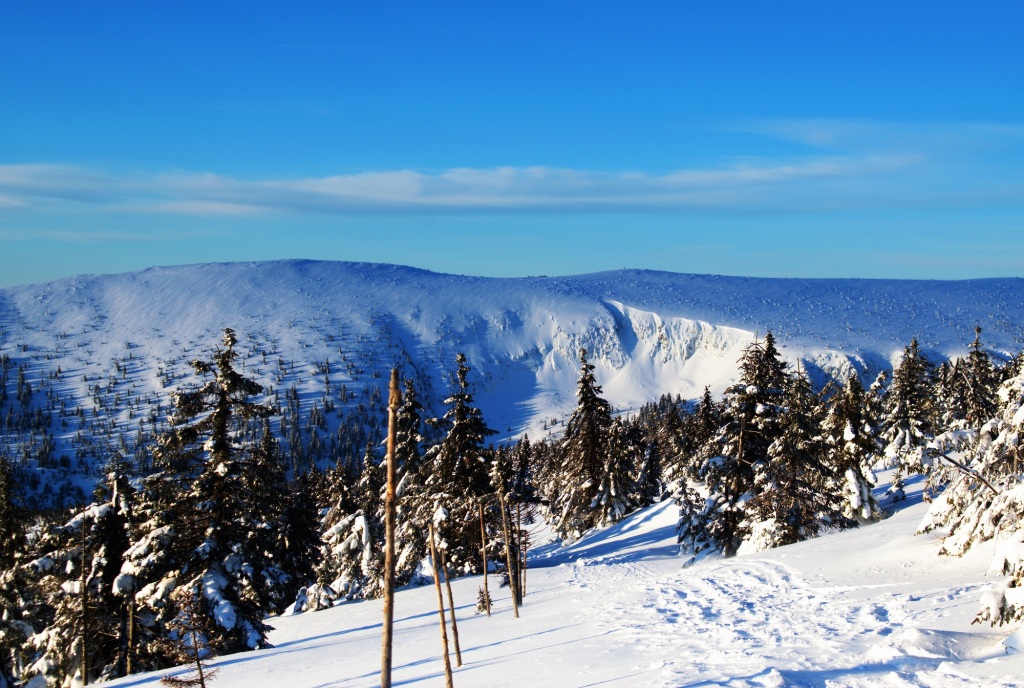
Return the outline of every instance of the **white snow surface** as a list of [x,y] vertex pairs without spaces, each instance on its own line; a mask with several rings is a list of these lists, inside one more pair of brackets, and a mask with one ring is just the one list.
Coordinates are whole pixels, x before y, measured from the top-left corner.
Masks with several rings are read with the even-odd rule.
[[[519,619],[513,619],[508,591],[492,582],[494,617],[473,613],[480,576],[453,581],[463,659],[453,678],[455,687],[548,686],[561,688],[594,686],[781,687],[1003,687],[1024,685],[1024,655],[1010,648],[1016,641],[1006,637],[1016,629],[971,626],[982,592],[998,580],[985,577],[992,547],[983,545],[962,558],[937,556],[937,535],[912,535],[924,511],[918,483],[910,485],[903,509],[885,521],[776,550],[726,559],[706,559],[686,569],[675,545],[676,506],[664,501],[564,548],[553,543],[537,548],[527,574],[526,598]],[[364,687],[379,685],[382,602],[351,602],[328,610],[270,619],[272,648],[215,659],[218,688],[248,688],[253,685]],[[393,665],[395,686],[436,686],[444,684],[435,592],[431,585],[398,591]],[[111,686],[155,686],[164,672],[112,681]]]

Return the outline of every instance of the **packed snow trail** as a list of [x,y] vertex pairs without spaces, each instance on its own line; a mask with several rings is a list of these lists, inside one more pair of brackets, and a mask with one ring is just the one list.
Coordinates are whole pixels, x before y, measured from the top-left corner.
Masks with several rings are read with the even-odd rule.
[[[912,535],[926,505],[910,500],[886,521],[759,554],[701,561],[687,569],[676,551],[674,532],[677,510],[671,501],[656,505],[564,548],[553,543],[536,549],[521,618],[513,620],[507,588],[490,587],[495,601],[493,618],[473,613],[480,577],[454,580],[464,665],[454,671],[457,688],[514,686],[540,688],[635,687],[727,688],[1007,688],[1024,686],[1024,655],[1009,653],[1000,641],[1013,630],[972,626],[981,590],[993,582],[984,576],[992,549],[985,546],[963,558],[939,557],[936,537]],[[281,685],[298,688],[370,688],[379,684],[381,602],[350,603],[325,611],[271,619],[273,648],[219,658],[210,664],[222,668],[214,686],[224,688]],[[443,681],[433,587],[400,590],[397,595],[393,685],[432,688]],[[161,673],[129,677],[110,685],[155,686]]]

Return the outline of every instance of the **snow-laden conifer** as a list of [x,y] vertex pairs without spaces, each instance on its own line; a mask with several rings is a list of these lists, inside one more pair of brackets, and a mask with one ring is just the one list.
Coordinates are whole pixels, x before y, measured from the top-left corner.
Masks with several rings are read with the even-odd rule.
[[603,517],[598,508],[602,474],[606,465],[610,430],[612,421],[610,404],[601,396],[602,390],[595,380],[594,365],[586,360],[586,349],[580,349],[581,368],[577,386],[577,406],[568,420],[565,433],[557,446],[554,460],[559,472],[554,475],[552,514],[555,530],[563,540],[572,541],[577,539],[586,531],[600,523]]
[[489,452],[485,446],[485,440],[496,432],[487,426],[480,409],[475,406],[468,375],[470,370],[464,354],[459,353],[456,358],[456,389],[444,402],[448,407],[443,417],[434,423],[446,433],[443,439],[428,451],[423,460],[423,491],[417,520],[422,524],[439,509],[445,510],[449,516],[437,527],[441,545],[445,550],[446,561],[454,574],[477,570],[479,559],[478,503],[483,497],[491,493]]
[[[166,624],[175,614],[169,597],[176,588],[191,588],[202,600],[201,608],[216,628],[215,644],[227,653],[262,647],[266,641],[265,615],[279,605],[284,594],[277,592],[285,578],[267,548],[266,531],[279,525],[264,523],[261,506],[250,501],[276,487],[266,484],[268,473],[259,469],[258,448],[238,441],[243,424],[260,420],[275,412],[272,407],[249,400],[263,391],[261,386],[235,369],[237,340],[232,329],[224,329],[222,346],[214,352],[213,361],[194,360],[191,367],[207,380],[196,389],[176,393],[170,431],[161,437],[154,455],[161,470],[147,480],[138,537],[128,552],[117,587],[124,594],[134,596],[149,634],[166,638]],[[152,661],[158,667],[169,659],[155,652]]]
[[826,446],[827,459],[833,470],[833,491],[842,495],[843,513],[845,517],[863,523],[876,520],[883,515],[873,492],[877,479],[872,468],[879,456],[880,448],[876,424],[877,420],[870,415],[871,404],[858,375],[854,370],[849,376],[844,386],[831,398],[827,412],[822,424],[822,436]]
[[976,448],[967,456],[950,456],[945,460],[957,462],[957,476],[935,500],[919,527],[919,533],[942,527],[948,528],[940,552],[960,556],[976,543],[993,539],[997,541],[996,554],[991,566],[991,573],[1007,578],[985,595],[978,620],[998,624],[1024,619],[1024,482],[1024,462],[1021,439],[1024,434],[1024,371],[1003,383],[998,391],[999,413],[981,428]]
[[904,350],[902,359],[893,372],[892,382],[887,389],[881,435],[885,445],[883,452],[887,464],[897,468],[892,490],[897,499],[902,498],[903,479],[910,474],[924,473],[931,463],[926,449],[933,435],[934,400],[932,390],[934,367],[923,354],[915,337]]
[[681,544],[691,543],[701,550],[712,548],[728,556],[734,555],[751,532],[751,525],[759,519],[748,511],[750,502],[767,483],[758,481],[758,474],[769,460],[768,450],[779,435],[779,422],[783,409],[783,398],[789,377],[786,364],[781,357],[770,332],[762,342],[754,342],[746,349],[740,362],[740,380],[726,390],[721,413],[721,425],[716,433],[698,453],[700,487],[686,486],[676,494],[681,508],[679,534]]
[[38,544],[39,555],[28,566],[37,579],[36,583],[53,615],[46,627],[28,640],[38,654],[25,673],[24,678],[35,676],[49,686],[79,685],[124,674],[128,651],[126,628],[128,622],[126,600],[115,594],[114,583],[119,573],[128,544],[128,526],[131,504],[131,488],[120,473],[109,475],[105,498],[78,511],[67,521],[49,530]]

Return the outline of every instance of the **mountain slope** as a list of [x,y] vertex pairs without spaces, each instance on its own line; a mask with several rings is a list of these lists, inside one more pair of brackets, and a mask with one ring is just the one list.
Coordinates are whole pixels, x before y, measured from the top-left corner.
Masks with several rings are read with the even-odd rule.
[[[305,428],[314,404],[338,406],[318,431],[325,442],[338,433],[342,413],[365,405],[367,418],[381,413],[378,395],[390,366],[401,365],[435,414],[448,390],[456,352],[466,352],[479,403],[490,425],[506,436],[544,433],[573,406],[579,347],[586,347],[608,400],[619,410],[633,408],[666,392],[696,398],[707,384],[719,392],[734,378],[741,349],[771,328],[789,359],[798,359],[818,381],[856,369],[868,378],[891,363],[913,336],[932,357],[963,354],[978,323],[990,350],[1012,355],[1024,340],[1024,279],[939,282],[735,278],[627,270],[571,277],[496,279],[439,274],[401,266],[307,261],[280,261],[157,268],[122,275],[82,277],[0,290],[0,353],[8,356],[6,415],[14,411],[24,426],[47,421],[23,418],[34,408],[49,408],[50,433],[4,429],[2,449],[25,466],[40,465],[84,486],[113,449],[134,455],[144,450],[145,438],[160,429],[173,390],[196,381],[186,363],[209,354],[224,327],[236,329],[247,369],[279,402],[287,391],[298,400],[298,426]],[[19,367],[33,394],[19,407],[15,387]],[[88,438],[103,435],[105,446],[77,438],[79,431]]]

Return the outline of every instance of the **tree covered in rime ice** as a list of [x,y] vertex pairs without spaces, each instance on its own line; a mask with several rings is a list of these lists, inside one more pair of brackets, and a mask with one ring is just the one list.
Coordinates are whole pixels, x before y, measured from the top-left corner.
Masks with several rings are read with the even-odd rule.
[[603,475],[607,465],[610,430],[612,425],[611,406],[601,395],[602,391],[594,375],[595,367],[586,360],[586,349],[580,349],[581,367],[577,387],[577,406],[567,422],[565,434],[557,446],[554,460],[559,469],[550,496],[555,530],[563,540],[572,541],[594,526],[601,525],[605,514],[599,510]]
[[[170,431],[161,436],[153,457],[160,470],[145,481],[142,523],[116,586],[138,603],[145,633],[166,638],[167,624],[176,614],[170,595],[178,588],[191,589],[201,601],[201,612],[210,619],[215,636],[209,639],[224,652],[231,653],[265,646],[268,627],[264,622],[266,614],[280,609],[287,577],[274,560],[274,535],[279,528],[280,500],[273,494],[281,474],[269,466],[277,459],[261,455],[267,448],[237,441],[244,424],[265,419],[275,411],[269,406],[250,401],[263,387],[236,371],[235,332],[225,328],[221,347],[216,350],[212,361],[194,360],[191,365],[198,375],[208,379],[198,388],[175,394]],[[170,660],[161,650],[148,646],[149,662],[158,667]]]
[[1024,435],[1024,372],[1019,372],[998,388],[998,413],[981,427],[976,446],[945,491],[936,498],[918,529],[920,533],[943,527],[949,532],[943,540],[942,553],[960,556],[976,543],[996,538],[998,545],[990,571],[1007,577],[1004,582],[985,594],[977,620],[999,625],[1024,619],[1024,459],[1021,440]]
[[843,516],[863,523],[876,520],[883,515],[872,490],[877,481],[872,468],[878,458],[880,448],[874,417],[870,414],[871,404],[857,373],[852,371],[844,387],[832,397],[821,430],[830,464],[838,481],[834,491],[843,496]]

